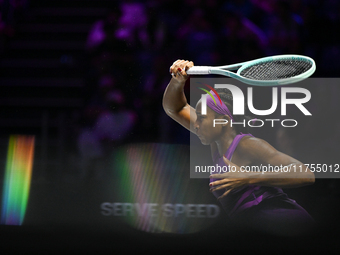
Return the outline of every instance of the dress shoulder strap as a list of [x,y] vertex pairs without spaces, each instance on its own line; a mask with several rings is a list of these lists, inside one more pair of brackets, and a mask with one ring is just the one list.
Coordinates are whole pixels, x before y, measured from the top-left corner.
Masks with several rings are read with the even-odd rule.
[[242,134],[243,133],[236,135],[236,136],[229,147],[225,155],[225,157],[229,160],[231,160],[231,158],[241,139],[245,136],[253,136],[250,134]]

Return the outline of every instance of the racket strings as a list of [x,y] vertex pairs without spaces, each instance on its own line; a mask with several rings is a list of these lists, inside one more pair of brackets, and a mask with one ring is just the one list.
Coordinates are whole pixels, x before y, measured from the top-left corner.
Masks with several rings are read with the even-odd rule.
[[312,67],[312,63],[306,61],[288,60],[277,60],[256,64],[251,66],[241,71],[240,75],[244,77],[249,79],[260,80],[273,80],[290,78],[302,74],[308,70]]

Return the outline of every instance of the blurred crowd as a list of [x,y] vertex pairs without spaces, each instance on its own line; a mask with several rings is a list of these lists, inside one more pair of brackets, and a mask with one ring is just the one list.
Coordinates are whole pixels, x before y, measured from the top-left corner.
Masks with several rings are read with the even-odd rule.
[[[215,66],[236,63],[270,55],[285,54],[300,54],[312,57],[317,62],[317,69],[314,77],[337,77],[340,71],[340,42],[336,32],[340,26],[340,2],[335,0],[239,0],[229,1],[207,0],[128,0],[124,1],[112,1],[109,14],[93,24],[88,34],[86,45],[86,56],[84,77],[86,84],[84,91],[85,107],[81,110],[77,142],[79,150],[85,161],[84,165],[90,168],[116,146],[128,142],[144,142],[189,143],[189,133],[167,116],[162,109],[162,96],[170,79],[169,66],[177,59],[191,60],[197,65],[210,65]],[[321,86],[313,91],[313,123],[306,121],[293,131],[286,129],[277,131],[273,144],[281,150],[293,154],[304,149],[300,142],[311,148],[313,142],[318,144],[311,156],[316,156],[321,148],[328,148],[331,159],[338,150],[340,121],[329,127],[324,126],[325,121],[337,115],[339,104],[335,95],[339,94],[339,88],[332,86]],[[15,32],[15,24],[22,14],[28,4],[28,0],[0,0],[0,39],[13,36]],[[305,144],[312,136],[315,140]]]
[[[340,41],[333,34],[340,25],[340,2],[332,0],[298,0],[294,1],[278,0],[237,0],[233,1],[201,0],[158,0],[138,1],[118,1],[107,16],[93,24],[87,39],[86,46],[89,64],[86,74],[87,85],[85,95],[87,104],[83,116],[87,120],[99,118],[102,112],[120,112],[122,107],[135,117],[128,128],[124,126],[120,129],[123,134],[118,136],[121,140],[127,139],[163,142],[188,142],[188,133],[164,114],[161,104],[163,92],[171,77],[168,72],[169,66],[177,59],[185,59],[194,61],[195,65],[221,65],[240,62],[270,55],[285,54],[300,54],[312,57],[317,63],[316,77],[336,77],[340,70]],[[122,103],[115,102],[118,107],[110,108],[114,93],[123,95]],[[325,107],[331,103],[326,100]],[[322,90],[332,89],[325,86]]]

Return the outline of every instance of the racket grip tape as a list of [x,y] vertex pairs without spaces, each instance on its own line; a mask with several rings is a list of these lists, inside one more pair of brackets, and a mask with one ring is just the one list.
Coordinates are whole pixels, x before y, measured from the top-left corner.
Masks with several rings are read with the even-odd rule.
[[210,74],[210,71],[211,67],[209,66],[195,66],[191,67],[188,71],[187,69],[187,74],[192,75],[203,75]]

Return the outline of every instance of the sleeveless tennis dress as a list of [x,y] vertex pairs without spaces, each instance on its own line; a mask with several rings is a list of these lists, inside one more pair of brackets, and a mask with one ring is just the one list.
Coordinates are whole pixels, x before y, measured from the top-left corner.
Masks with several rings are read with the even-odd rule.
[[[295,201],[291,199],[283,192],[281,188],[250,185],[231,192],[225,197],[219,200],[231,220],[235,222],[240,223],[255,229],[278,234],[299,234],[310,228],[314,221],[310,215],[299,205]],[[253,136],[250,134],[243,134],[241,133],[235,137],[224,156],[229,160],[230,160],[241,139],[246,136]],[[223,157],[219,157],[218,152],[214,156],[214,164],[218,164],[220,167],[225,166],[223,159]],[[218,198],[220,196],[226,191],[224,189],[213,192],[214,196]],[[217,179],[210,179],[211,183]]]

